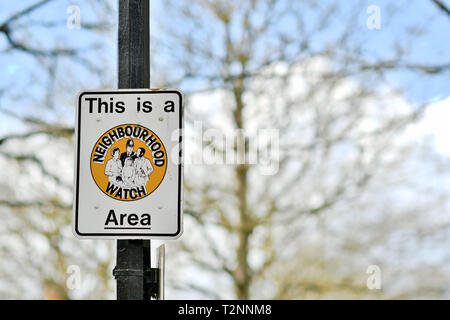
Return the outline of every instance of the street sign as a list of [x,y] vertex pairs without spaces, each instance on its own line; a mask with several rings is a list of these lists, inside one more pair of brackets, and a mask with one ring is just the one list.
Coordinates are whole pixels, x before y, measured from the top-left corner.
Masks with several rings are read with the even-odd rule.
[[156,91],[141,89],[127,89],[110,91],[84,91],[79,94],[76,115],[75,193],[73,231],[78,238],[144,239],[151,238],[178,238],[182,232],[182,193],[183,187],[182,150],[182,135],[183,114],[181,93],[176,90],[164,90]]

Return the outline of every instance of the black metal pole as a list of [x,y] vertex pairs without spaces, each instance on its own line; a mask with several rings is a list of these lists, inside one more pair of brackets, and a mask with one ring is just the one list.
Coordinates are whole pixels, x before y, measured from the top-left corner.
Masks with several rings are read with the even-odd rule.
[[[149,41],[149,0],[119,0],[118,48],[118,88],[150,88]],[[149,300],[152,294],[151,282],[149,278],[151,274],[150,255],[151,246],[149,240],[117,240],[117,261],[113,273],[117,281],[117,300]]]

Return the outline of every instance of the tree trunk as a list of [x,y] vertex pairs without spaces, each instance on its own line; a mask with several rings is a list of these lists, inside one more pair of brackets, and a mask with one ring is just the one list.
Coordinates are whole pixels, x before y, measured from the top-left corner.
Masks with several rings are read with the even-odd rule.
[[[236,195],[238,203],[239,217],[239,224],[237,228],[237,233],[239,243],[236,249],[237,265],[234,274],[234,286],[237,299],[249,299],[249,290],[251,283],[251,271],[248,264],[249,240],[252,231],[251,220],[248,214],[247,205],[247,180],[248,166],[244,163],[240,163],[236,165],[235,172],[237,182]],[[236,80],[233,86],[233,92],[236,105],[234,112],[234,119],[237,130],[238,128],[238,138],[235,142],[235,150],[237,153],[237,159],[245,159],[246,149],[238,146],[239,143],[244,143],[244,136],[242,130],[244,127],[242,113],[244,107],[242,98],[243,88],[243,77]]]

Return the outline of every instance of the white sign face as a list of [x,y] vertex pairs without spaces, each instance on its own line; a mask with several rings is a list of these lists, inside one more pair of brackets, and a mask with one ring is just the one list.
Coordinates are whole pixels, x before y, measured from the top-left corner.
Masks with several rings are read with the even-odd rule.
[[76,118],[75,190],[73,232],[79,238],[143,239],[150,238],[178,238],[182,232],[182,195],[183,185],[182,150],[182,126],[183,122],[182,95],[177,90],[154,91],[142,89],[99,91],[84,91],[79,94]]

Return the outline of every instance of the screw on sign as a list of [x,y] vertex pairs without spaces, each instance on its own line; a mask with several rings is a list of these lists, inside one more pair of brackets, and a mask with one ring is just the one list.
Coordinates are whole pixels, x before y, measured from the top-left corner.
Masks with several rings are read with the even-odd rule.
[[175,90],[155,91],[138,89],[138,90],[92,91],[81,92],[78,99],[76,133],[77,142],[76,153],[74,220],[74,233],[77,237],[86,238],[140,239],[145,238],[176,238],[182,234],[182,142],[181,135],[183,110],[181,93]]

